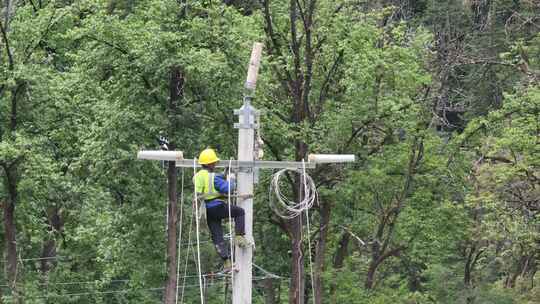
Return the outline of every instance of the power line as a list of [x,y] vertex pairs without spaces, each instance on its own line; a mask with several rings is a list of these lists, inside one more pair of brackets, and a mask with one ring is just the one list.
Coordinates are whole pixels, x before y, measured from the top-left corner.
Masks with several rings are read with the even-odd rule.
[[[64,256],[55,256],[53,257],[41,257],[18,259],[18,262],[20,262],[35,261],[40,260],[54,260],[67,259],[71,259],[71,258]],[[4,260],[0,260],[0,263],[6,263],[6,261]]]
[[[126,283],[132,281],[130,280],[121,280],[101,281],[96,280],[94,281],[83,281],[63,282],[42,283],[37,283],[36,285],[40,286],[59,285],[87,285],[91,284],[110,283]],[[9,287],[9,285],[0,285],[0,287]],[[23,283],[18,283],[21,284]]]
[[54,257],[47,257],[31,258],[19,259],[19,261],[27,261],[42,260],[59,259],[64,259],[64,258],[68,259],[68,257],[62,256],[56,256]]
[[[60,261],[58,260],[73,261],[77,258],[84,257],[82,258],[90,259],[94,259],[98,257],[99,256],[77,256],[73,257],[63,256],[53,256],[51,257],[38,257],[30,258],[18,259],[19,262],[40,261],[38,260],[57,260],[58,263]],[[190,246],[194,244],[192,243],[185,242],[180,244],[182,248]],[[201,244],[212,243],[211,239],[206,241],[202,241],[198,242]],[[225,235],[223,240],[231,240],[231,236]],[[0,260],[0,263],[6,263],[6,261],[4,260]]]
[[[125,280],[118,280],[102,281],[98,280],[90,281],[83,281],[61,282],[37,283],[38,286],[45,286],[68,285],[86,285],[97,284],[118,283],[122,283],[137,282],[134,280],[123,279]],[[257,268],[261,270],[265,275],[253,277],[253,281],[268,279],[287,279],[289,278],[276,275],[265,270],[258,265],[252,264]],[[228,274],[216,273],[206,273],[201,276],[205,278],[218,279],[224,279],[232,277]],[[194,278],[198,277],[198,274],[189,274],[191,275],[180,276],[179,279]],[[6,284],[2,284],[0,287],[11,287]],[[180,288],[183,285],[179,285]]]
[[[82,292],[77,293],[55,294],[51,294],[46,296],[32,297],[28,297],[28,299],[43,299],[47,298],[70,297],[82,296],[103,295],[118,294],[134,292],[147,291],[161,291],[165,289],[164,287],[155,287],[157,288],[136,289],[132,289],[112,290],[104,291]],[[223,285],[227,283],[224,279],[228,278],[227,276],[221,276],[217,279],[222,279],[224,280],[220,282],[209,282],[204,285],[206,286],[216,286]],[[275,277],[265,276],[263,277],[255,277],[251,280],[256,281],[267,279],[269,278],[283,280],[290,279],[286,277],[281,277],[277,278]],[[190,288],[199,287],[199,284],[185,284],[177,287],[177,293],[180,288]],[[61,284],[72,283],[83,283],[81,282],[67,282]],[[128,280],[118,280],[121,281],[130,281]],[[191,277],[197,277],[195,275]]]
[[[84,292],[76,293],[58,294],[54,294],[45,296],[35,297],[27,297],[30,299],[43,299],[47,298],[70,297],[83,296],[100,295],[104,295],[121,293],[125,293],[145,291],[161,291],[165,289],[164,287],[158,287],[156,288],[138,289],[134,289],[112,290],[106,291]],[[186,288],[199,287],[198,283],[189,285],[177,286],[177,292],[180,287]],[[205,286],[213,286],[222,285],[226,282],[216,282],[214,283],[209,283]]]

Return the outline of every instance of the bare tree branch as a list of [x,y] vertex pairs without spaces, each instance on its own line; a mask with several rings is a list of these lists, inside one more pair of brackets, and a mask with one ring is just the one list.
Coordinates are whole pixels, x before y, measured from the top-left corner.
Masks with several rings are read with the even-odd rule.
[[28,45],[25,50],[25,54],[26,54],[24,62],[27,63],[33,53],[37,48],[39,46],[43,44],[43,42],[49,34],[50,30],[55,23],[65,15],[67,14],[65,13],[61,15],[53,22],[56,13],[56,9],[51,15],[48,22],[47,26],[45,30],[35,44],[31,47],[31,44]]
[[13,70],[14,68],[14,62],[12,53],[10,48],[9,41],[8,39],[6,30],[7,26],[5,28],[1,21],[0,24],[0,32],[2,35],[3,40],[5,45],[5,50],[8,57],[8,61],[9,65],[8,66],[9,70]]
[[278,39],[277,34],[275,33],[269,5],[269,0],[263,0],[263,12],[265,23],[265,31],[269,39],[268,48],[267,48],[270,55],[275,55],[282,65],[281,69],[283,70],[285,75],[282,74],[279,68],[273,67],[274,72],[278,75],[281,85],[286,92],[292,92],[292,88],[289,86],[292,82],[292,78],[290,73],[287,67],[287,62],[281,51],[281,44]]
[[337,71],[342,61],[344,54],[344,50],[340,50],[331,67],[325,77],[322,85],[320,90],[318,103],[315,111],[314,112],[315,116],[321,113],[325,102],[327,97],[330,86],[330,82]]

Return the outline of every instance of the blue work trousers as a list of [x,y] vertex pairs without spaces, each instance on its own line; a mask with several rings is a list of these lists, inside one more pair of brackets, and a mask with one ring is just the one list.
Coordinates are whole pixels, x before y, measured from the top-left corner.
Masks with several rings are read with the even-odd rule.
[[[230,258],[229,246],[225,243],[223,235],[222,220],[229,217],[228,203],[223,203],[212,207],[206,208],[207,218],[207,223],[210,230],[212,239],[217,251],[221,258],[225,260]],[[230,210],[231,216],[235,222],[235,235],[245,235],[245,211],[240,207],[231,205]]]

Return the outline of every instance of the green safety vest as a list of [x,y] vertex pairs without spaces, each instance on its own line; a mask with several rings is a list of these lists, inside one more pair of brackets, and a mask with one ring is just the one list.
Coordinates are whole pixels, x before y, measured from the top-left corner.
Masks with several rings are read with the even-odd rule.
[[194,177],[195,190],[203,199],[208,201],[219,198],[225,196],[217,191],[214,186],[214,181],[215,173],[212,173],[205,169],[201,169],[203,170],[198,171]]

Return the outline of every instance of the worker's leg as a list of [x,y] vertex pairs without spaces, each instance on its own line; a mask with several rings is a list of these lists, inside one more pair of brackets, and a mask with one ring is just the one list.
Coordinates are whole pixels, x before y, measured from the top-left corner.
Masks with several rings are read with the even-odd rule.
[[245,238],[245,212],[242,207],[235,206],[231,206],[230,209],[231,216],[235,221],[235,244],[241,247],[245,248],[254,245],[253,242]]
[[[235,221],[235,234],[238,236],[245,236],[245,212],[241,207],[230,205],[230,215]],[[213,218],[219,219],[219,223],[220,223],[219,227],[221,234],[221,239],[222,237],[221,219],[228,218],[229,216],[229,205],[224,203],[214,207],[207,209],[207,218],[210,220],[211,216]],[[210,221],[208,225],[210,226]]]
[[231,205],[231,217],[234,218],[235,222],[235,231],[236,235],[245,235],[245,213],[242,207],[234,206]]
[[207,222],[209,229],[211,233],[211,237],[218,253],[223,260],[229,259],[230,257],[229,248],[225,242],[223,238],[223,232],[221,222],[223,211],[223,205],[219,205],[211,208],[207,208]]

